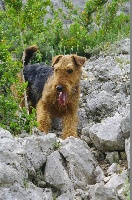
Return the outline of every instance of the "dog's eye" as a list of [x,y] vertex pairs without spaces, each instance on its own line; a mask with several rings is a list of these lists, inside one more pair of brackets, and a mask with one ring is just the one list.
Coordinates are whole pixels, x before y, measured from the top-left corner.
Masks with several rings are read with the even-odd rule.
[[69,74],[70,74],[74,71],[72,69],[68,69],[67,72]]

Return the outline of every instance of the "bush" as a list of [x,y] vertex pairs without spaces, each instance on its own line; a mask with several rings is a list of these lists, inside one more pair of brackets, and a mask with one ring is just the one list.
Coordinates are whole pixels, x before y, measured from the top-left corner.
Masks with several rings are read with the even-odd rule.
[[[35,43],[40,49],[36,55],[34,62],[39,62],[43,61],[50,64],[52,56],[59,54],[67,54],[76,53],[83,56],[90,54],[94,54],[100,51],[106,43],[111,43],[119,39],[130,36],[130,16],[122,13],[117,15],[117,12],[125,1],[126,0],[114,0],[110,1],[106,0],[90,0],[86,2],[84,11],[80,12],[78,9],[74,9],[73,4],[68,0],[61,0],[67,11],[66,13],[60,8],[56,10],[50,0],[37,0],[39,1],[31,0],[27,0],[27,4],[22,4],[22,0],[14,1],[16,0],[5,0],[5,10],[0,10],[0,84],[0,125],[9,130],[16,135],[22,131],[20,130],[25,130],[30,133],[33,126],[37,126],[35,119],[35,109],[31,115],[28,114],[28,110],[24,109],[20,109],[19,105],[20,99],[18,98],[14,98],[10,88],[13,83],[18,84],[18,89],[21,94],[25,91],[27,83],[19,85],[19,81],[16,75],[21,69],[23,67],[21,61],[22,55],[25,48]],[[70,25],[64,25],[64,21],[70,22]],[[52,13],[50,18],[46,17],[48,13]]]
[[[56,10],[50,1],[50,0],[43,1],[41,0],[37,1],[32,0],[28,0],[26,5],[22,5],[21,1],[6,0],[6,11],[1,11],[0,15],[2,30],[3,31],[8,43],[10,44],[10,51],[14,52],[15,56],[20,59],[24,48],[32,44],[38,44],[41,55],[42,60],[45,61],[50,62],[52,56],[61,53],[77,53],[83,55],[87,53],[93,54],[97,46],[101,46],[107,42],[113,42],[123,37],[129,36],[130,32],[130,16],[122,13],[117,15],[118,10],[123,4],[127,0],[114,0],[110,1],[106,0],[90,0],[86,2],[85,6],[84,11],[80,12],[74,9],[72,3],[67,0],[61,0],[67,9],[67,12],[65,12],[61,9]],[[71,22],[71,25],[67,26],[64,26],[64,21]],[[49,19],[47,16],[48,12],[52,13],[52,15]]]
[[[14,134],[15,135],[20,133],[24,130],[31,134],[32,128],[32,127],[37,125],[35,118],[35,112],[33,109],[33,113],[29,115],[27,109],[25,108],[21,109],[19,106],[20,100],[20,98],[14,98],[13,94],[11,91],[11,86],[14,82],[17,87],[17,85],[19,80],[17,79],[16,78],[16,72],[19,72],[22,66],[22,63],[18,61],[13,59],[10,52],[9,53],[8,48],[10,47],[5,44],[6,40],[1,40],[0,45],[0,63],[1,61],[0,70],[0,126],[8,130]],[[27,83],[21,85],[19,85],[18,90],[20,97],[22,94],[25,90]]]

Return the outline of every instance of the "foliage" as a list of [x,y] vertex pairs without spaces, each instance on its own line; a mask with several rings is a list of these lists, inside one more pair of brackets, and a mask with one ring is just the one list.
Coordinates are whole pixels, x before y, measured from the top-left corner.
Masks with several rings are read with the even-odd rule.
[[[18,82],[16,78],[16,72],[20,72],[19,71],[22,66],[22,63],[16,60],[13,60],[11,54],[8,50],[9,47],[5,44],[7,40],[1,40],[0,45],[0,95],[0,126],[10,131],[15,135],[21,133],[22,129],[30,133],[33,126],[36,126],[37,124],[35,120],[35,110],[33,110],[32,114],[29,115],[27,110],[26,109],[26,108],[21,109],[19,106],[20,100],[19,98],[14,98],[13,94],[10,89],[13,82],[16,86]],[[21,95],[24,91],[26,87],[27,83],[23,84],[18,87],[19,95]]]
[[130,181],[131,180],[127,179],[126,180],[124,191],[125,200],[130,200]]
[[[85,6],[84,11],[75,10],[72,3],[68,0],[61,0],[67,10],[65,11],[61,8],[55,9],[52,3],[48,0],[45,1],[39,0],[37,2],[33,0],[28,0],[26,5],[22,5],[21,0],[17,1],[11,0],[6,0],[6,11],[1,11],[0,16],[1,20],[2,30],[6,36],[7,40],[10,44],[10,50],[14,52],[16,57],[20,59],[24,48],[32,44],[37,44],[42,55],[42,60],[50,61],[53,55],[61,53],[77,53],[83,55],[87,52],[92,53],[97,46],[101,46],[107,42],[113,42],[121,38],[129,35],[130,31],[130,16],[122,13],[117,15],[119,8],[123,6],[123,3],[127,0],[114,0],[110,1],[106,0],[90,0],[86,2]],[[72,24],[68,26],[66,24],[64,27],[64,21]],[[49,18],[47,14],[52,13]]]
[[77,23],[82,24],[83,30],[86,29],[88,34],[87,35],[87,41],[83,44],[85,48],[84,49],[85,52],[96,53],[97,47],[99,52],[105,45],[107,42],[112,43],[115,41],[120,39],[129,35],[130,31],[129,20],[129,16],[122,13],[119,15],[117,15],[118,10],[125,1],[126,0],[119,0],[121,1],[114,0],[110,1],[106,0],[95,0],[93,1],[91,0],[86,3],[84,10],[77,20]]
[[61,145],[60,141],[55,141],[53,144],[54,150],[56,150],[60,149]]
[[[39,47],[39,51],[38,51],[34,62],[39,62],[43,61],[50,64],[53,56],[57,54],[77,53],[78,54],[84,56],[88,54],[94,54],[101,50],[107,43],[111,43],[124,37],[128,37],[130,33],[130,16],[122,13],[117,15],[118,10],[126,0],[114,0],[110,1],[106,0],[90,0],[86,2],[84,10],[82,12],[78,9],[73,7],[73,4],[68,0],[62,0],[60,1],[65,9],[60,8],[56,9],[50,0],[40,0],[36,1],[32,0],[27,0],[27,4],[23,4],[21,0],[5,0],[5,10],[0,10],[0,121],[1,119],[0,125],[6,128],[15,134],[19,133],[23,129],[30,133],[33,125],[36,126],[35,117],[35,111],[33,111],[32,115],[28,115],[27,109],[20,109],[19,104],[20,99],[15,99],[10,89],[11,85],[14,83],[17,85],[19,81],[15,74],[23,67],[21,61],[22,56],[24,49],[28,46],[35,44]],[[18,90],[22,93],[26,90],[26,84],[18,86]]]

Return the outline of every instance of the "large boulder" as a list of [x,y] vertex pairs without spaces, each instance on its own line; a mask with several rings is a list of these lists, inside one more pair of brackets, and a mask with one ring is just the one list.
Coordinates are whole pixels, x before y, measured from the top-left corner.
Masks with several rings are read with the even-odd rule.
[[45,168],[44,177],[45,177],[45,181],[51,185],[52,187],[57,188],[61,193],[66,192],[70,191],[70,192],[74,190],[73,186],[66,170],[64,166],[63,165],[63,161],[64,163],[62,156],[58,153],[60,152],[56,151],[54,152],[48,156]]
[[112,117],[109,117],[104,120],[100,123],[98,123],[92,126],[89,131],[89,135],[92,141],[97,148],[98,149],[103,151],[104,152],[108,151],[123,150],[125,149],[125,136],[127,135],[126,133],[128,133],[128,135],[127,137],[131,136],[130,135],[130,131],[129,129],[129,134],[128,131],[128,129],[122,129],[122,123],[124,123],[125,117],[122,117],[124,116],[117,113]]
[[109,188],[105,187],[103,183],[98,183],[90,187],[89,194],[89,199],[92,200],[119,200],[119,199],[116,193],[113,189],[114,188]]
[[60,149],[60,153],[62,154],[66,161],[67,165],[68,173],[72,183],[73,183],[74,188],[86,188],[88,184],[93,184],[95,183],[95,179],[94,174],[97,164],[97,163],[92,154],[89,147],[88,146],[85,142],[75,138],[71,137],[72,138],[67,138],[66,140],[62,142],[62,145]]

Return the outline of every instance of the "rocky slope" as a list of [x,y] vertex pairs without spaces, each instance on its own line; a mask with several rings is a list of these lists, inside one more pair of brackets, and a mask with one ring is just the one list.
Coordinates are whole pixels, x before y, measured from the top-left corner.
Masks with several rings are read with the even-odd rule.
[[22,134],[18,137],[14,137],[6,130],[0,128],[0,200],[76,200],[125,200],[129,189],[130,152],[130,91],[129,87],[130,82],[129,78],[130,72],[130,39],[125,39],[111,46],[103,52],[97,57],[93,57],[87,61],[84,67],[81,83],[81,94],[79,112],[79,118],[78,131],[81,138],[74,138],[72,137],[62,140],[58,137],[61,125],[58,121],[54,121],[54,129],[48,135],[34,131],[33,135]]

